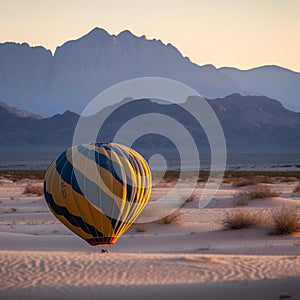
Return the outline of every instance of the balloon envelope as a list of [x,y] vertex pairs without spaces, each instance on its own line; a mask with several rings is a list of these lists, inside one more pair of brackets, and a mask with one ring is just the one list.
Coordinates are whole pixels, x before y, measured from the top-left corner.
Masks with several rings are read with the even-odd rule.
[[122,145],[113,143],[98,143],[94,144],[85,144],[74,146],[61,153],[50,165],[45,175],[44,188],[45,199],[51,211],[57,219],[76,234],[85,240],[91,245],[103,245],[114,244],[119,237],[131,226],[143,209],[148,201],[151,193],[151,174],[149,166],[142,156],[132,149]]

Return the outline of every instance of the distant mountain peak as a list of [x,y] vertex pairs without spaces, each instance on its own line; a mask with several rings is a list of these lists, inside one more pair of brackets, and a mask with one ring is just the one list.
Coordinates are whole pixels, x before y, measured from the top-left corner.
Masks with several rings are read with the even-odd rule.
[[78,38],[76,38],[72,40],[67,41],[60,46],[57,47],[54,53],[54,56],[58,54],[57,53],[61,52],[61,48],[62,49],[69,46],[76,46],[78,42],[85,42],[83,43],[88,44],[91,42],[97,42],[97,43],[105,40],[111,37],[111,35],[105,30],[101,28],[96,27],[86,34]]
[[236,67],[229,66],[225,67],[221,67],[217,69],[222,71],[222,70],[226,71],[227,70],[232,71],[247,72],[265,70],[272,71],[272,70],[281,72],[284,71],[292,73],[300,74],[299,72],[289,69],[288,68],[272,64],[273,65],[266,65],[254,67],[246,69],[240,69]]
[[240,70],[236,68],[227,67],[219,68],[219,70],[225,75],[231,78],[239,87],[243,91],[242,95],[264,95],[270,98],[278,100],[287,108],[296,111],[300,111],[300,104],[299,100],[300,90],[300,73],[275,65],[267,65],[245,70]]
[[98,27],[93,28],[90,32],[89,31],[86,35],[97,34],[101,33],[99,34],[105,34],[109,35],[108,31],[105,30],[105,29]]
[[42,119],[43,117],[37,114],[31,113],[25,110],[23,110],[9,103],[2,101],[0,101],[0,108],[3,108],[8,112],[17,116],[21,118],[27,118],[38,119]]
[[78,117],[78,115],[70,110],[69,109],[65,111],[62,115],[63,116],[74,116]]
[[8,49],[8,51],[11,50],[15,50],[18,48],[22,50],[30,51],[31,50],[36,51],[40,51],[40,50],[44,52],[44,50],[47,54],[52,56],[52,51],[40,45],[36,46],[29,45],[27,42],[23,42],[19,43],[18,42],[8,41],[9,42],[0,43],[0,47]]
[[130,30],[126,29],[122,31],[117,35],[119,37],[124,36],[125,37],[132,36],[136,37],[137,36],[133,34]]
[[75,40],[86,39],[99,39],[106,38],[111,36],[105,29],[96,27],[95,28],[83,36]]

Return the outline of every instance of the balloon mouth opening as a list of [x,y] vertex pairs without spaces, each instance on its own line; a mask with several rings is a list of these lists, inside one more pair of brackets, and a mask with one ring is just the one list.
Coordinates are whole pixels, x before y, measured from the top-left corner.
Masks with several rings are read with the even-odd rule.
[[96,237],[98,238],[87,239],[86,241],[92,246],[107,245],[111,245],[116,243],[117,237]]

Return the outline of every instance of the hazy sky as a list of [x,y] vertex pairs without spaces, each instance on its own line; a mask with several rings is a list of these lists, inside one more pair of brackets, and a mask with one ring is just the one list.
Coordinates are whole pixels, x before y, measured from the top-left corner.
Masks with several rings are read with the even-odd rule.
[[52,50],[66,41],[80,37],[96,27],[104,28],[111,34],[117,34],[127,28],[138,36],[145,34],[147,38],[155,38],[160,39],[165,43],[171,43],[181,51],[184,56],[188,56],[193,61],[201,65],[211,63],[218,67],[223,66],[234,66],[244,69],[267,64],[275,64],[295,70],[300,72],[300,0],[199,0],[126,0],[122,1],[82,0],[0,0],[0,42],[11,41],[21,42],[25,41],[32,45],[42,45]]

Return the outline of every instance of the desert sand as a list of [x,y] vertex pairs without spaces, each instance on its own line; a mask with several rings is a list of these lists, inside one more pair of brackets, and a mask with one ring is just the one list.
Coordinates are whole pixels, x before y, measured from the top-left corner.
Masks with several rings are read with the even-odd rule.
[[[256,228],[237,230],[223,230],[221,220],[225,214],[233,210],[237,192],[248,187],[234,187],[229,183],[223,183],[214,199],[205,209],[198,209],[197,195],[201,194],[204,185],[201,181],[196,188],[194,200],[180,208],[180,215],[176,223],[168,224],[160,224],[156,222],[141,226],[135,225],[114,245],[109,248],[111,253],[101,253],[100,247],[92,247],[63,226],[52,216],[42,196],[22,193],[28,183],[42,185],[40,181],[19,180],[15,182],[3,177],[0,180],[0,299],[7,299],[93,299],[165,299],[169,297],[174,299],[277,299],[291,296],[291,299],[300,299],[300,235],[296,234],[280,236],[268,234],[270,230],[267,220],[265,224]],[[244,209],[262,214],[267,219],[271,210],[282,205],[295,208],[300,206],[300,194],[293,192],[299,181],[279,182],[273,184],[262,184],[280,192],[280,197],[251,200]],[[152,198],[156,199],[169,190],[172,186],[172,182],[155,186]]]

